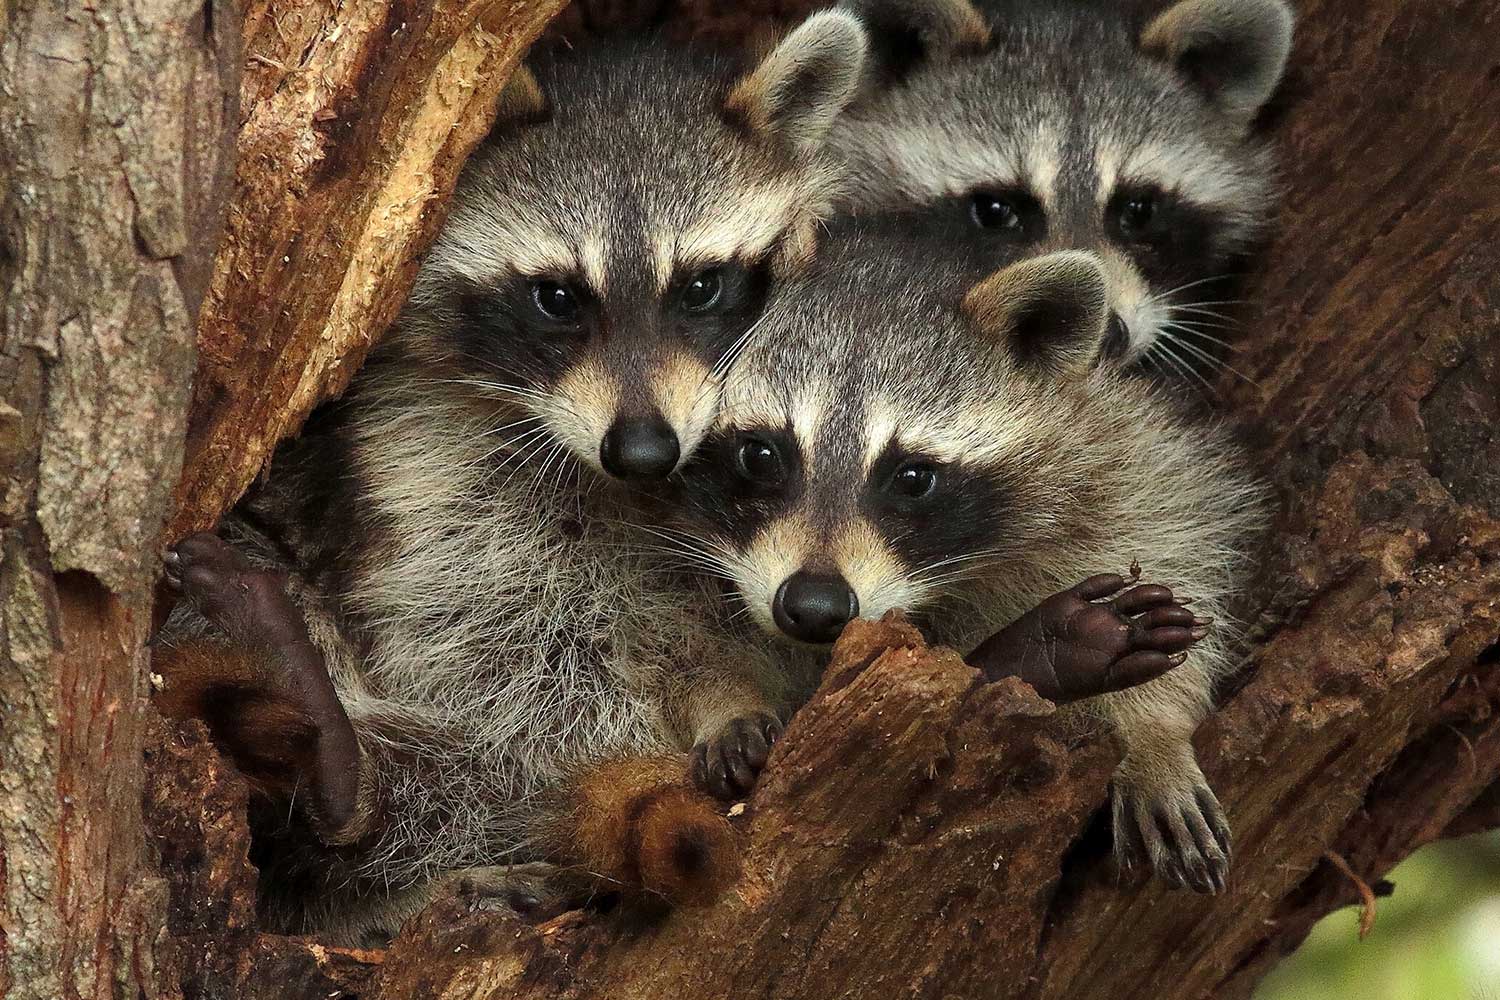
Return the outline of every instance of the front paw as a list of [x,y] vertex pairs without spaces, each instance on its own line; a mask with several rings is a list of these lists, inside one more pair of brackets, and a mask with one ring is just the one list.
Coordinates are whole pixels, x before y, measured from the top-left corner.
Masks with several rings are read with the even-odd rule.
[[690,773],[695,784],[720,800],[731,801],[744,798],[749,792],[768,758],[771,747],[782,732],[781,723],[770,713],[756,712],[734,718],[713,735],[697,744],[692,750]]
[[1117,863],[1123,872],[1148,863],[1157,875],[1174,888],[1190,888],[1199,893],[1214,894],[1224,891],[1230,865],[1231,843],[1229,826],[1216,796],[1195,766],[1190,773],[1144,782],[1117,775],[1112,791],[1114,846]]
[[[180,541],[165,554],[165,577],[201,614],[220,629],[256,663],[249,669],[231,670],[191,669],[205,664],[200,659],[180,658],[175,671],[165,665],[173,662],[173,650],[162,651],[163,672],[180,692],[175,699],[182,704],[197,703],[193,713],[203,716],[220,748],[268,795],[306,803],[321,833],[332,842],[341,842],[357,833],[364,819],[359,812],[361,758],[357,735],[337,695],[322,652],[313,644],[302,612],[289,598],[284,574],[255,567],[243,554],[211,532],[199,532]],[[245,659],[225,652],[225,662]]]
[[1188,648],[1206,636],[1212,621],[1198,618],[1165,586],[1138,583],[1138,579],[1109,574],[1093,577],[1048,598],[975,649],[967,661],[982,670],[988,681],[1014,675],[1028,682],[1042,696],[1059,703],[1100,695],[1150,681],[1185,661]]

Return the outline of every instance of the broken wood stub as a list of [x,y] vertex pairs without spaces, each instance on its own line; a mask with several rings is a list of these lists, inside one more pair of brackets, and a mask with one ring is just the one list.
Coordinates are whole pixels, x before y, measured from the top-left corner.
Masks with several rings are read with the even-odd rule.
[[177,514],[167,534],[173,538],[211,526],[257,476],[279,440],[296,431],[316,404],[341,392],[374,340],[395,317],[413,280],[421,254],[435,235],[460,167],[493,122],[495,100],[513,67],[563,0],[445,0],[417,3],[252,0],[245,14],[245,73],[238,138],[239,162],[225,231],[198,324],[199,359],[185,471],[177,492]]

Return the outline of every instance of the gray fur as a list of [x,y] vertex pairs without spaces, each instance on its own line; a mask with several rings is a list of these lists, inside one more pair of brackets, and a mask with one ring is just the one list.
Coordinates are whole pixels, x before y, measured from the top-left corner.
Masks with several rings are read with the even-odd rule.
[[[1181,666],[1156,681],[1085,703],[1118,731],[1127,750],[1115,786],[1122,852],[1137,827],[1154,864],[1173,863],[1154,822],[1209,824],[1219,809],[1194,759],[1188,739],[1211,705],[1213,685],[1232,669],[1237,628],[1225,608],[1250,567],[1250,550],[1264,518],[1265,494],[1222,429],[1186,420],[1174,402],[1146,383],[1080,355],[1068,370],[1039,375],[1013,355],[1004,329],[971,319],[974,265],[937,242],[917,243],[898,225],[892,233],[858,232],[829,244],[814,274],[782,288],[768,307],[763,334],[727,383],[718,434],[793,426],[804,465],[796,496],[747,538],[694,497],[692,469],[680,517],[750,604],[750,616],[775,635],[768,603],[783,578],[805,565],[831,566],[854,586],[865,618],[898,606],[917,614],[930,638],[966,652],[1045,598],[1095,573],[1123,572],[1137,559],[1149,580],[1195,598],[1194,612],[1218,623]],[[880,535],[866,466],[894,440],[910,453],[962,464],[1005,484],[999,529],[986,549],[946,549],[919,566],[902,560],[898,540]],[[1005,276],[1018,296],[1021,282],[1086,307],[1104,276],[1081,283],[1073,273],[1086,255],[1070,253],[1051,266]],[[953,508],[940,501],[927,512],[920,531],[942,538]],[[1202,856],[1178,855],[1181,866],[1227,864],[1206,846]]]
[[[342,399],[315,416],[303,438],[279,451],[268,483],[221,529],[259,563],[285,570],[361,742],[363,798],[355,824],[310,843],[283,829],[266,877],[274,923],[354,942],[392,930],[457,871],[491,886],[510,864],[536,861],[532,834],[552,788],[593,759],[691,748],[741,714],[783,712],[792,699],[778,661],[727,627],[713,582],[648,527],[657,519],[644,500],[594,473],[610,408],[633,391],[678,400],[670,416],[688,450],[714,416],[718,368],[620,317],[610,334],[584,346],[553,382],[516,384],[494,374],[516,347],[500,331],[480,342],[459,339],[461,295],[521,278],[584,275],[602,301],[652,301],[665,278],[655,263],[710,265],[722,256],[770,254],[784,273],[804,258],[839,177],[835,162],[816,152],[817,124],[853,94],[864,38],[848,14],[815,17],[767,58],[833,80],[818,98],[738,126],[725,111],[737,73],[713,59],[653,46],[627,46],[545,66],[507,99],[499,131],[464,170],[451,212],[401,317]],[[767,81],[779,87],[783,71],[774,66],[738,92],[738,110],[751,117]],[[167,631],[178,640],[206,631],[183,610]]]
[[[1192,278],[1218,278],[1265,237],[1274,209],[1273,163],[1268,145],[1249,131],[1249,122],[1279,80],[1290,40],[1291,12],[1282,0],[1246,0],[1245,4],[1184,0],[1150,26],[1148,51],[1125,16],[1104,3],[1086,4],[1061,0],[1011,0],[986,4],[993,44],[980,51],[933,44],[895,79],[882,79],[841,121],[832,139],[852,171],[847,209],[862,213],[919,206],[962,213],[945,201],[979,191],[1015,185],[1030,190],[1046,209],[1047,235],[1041,243],[996,254],[1086,249],[1104,256],[1112,287],[1112,306],[1129,327],[1127,362],[1146,357],[1172,371],[1214,350],[1204,310],[1221,304],[1223,287],[1210,280],[1187,288],[1188,281],[1152,277],[1110,234],[1103,209],[1121,183],[1148,182],[1212,212],[1215,222]],[[1222,26],[1221,38],[1245,67],[1211,98],[1175,67],[1182,47]],[[960,24],[973,9],[966,0],[860,0],[856,9],[926,30],[931,23]],[[912,14],[912,6],[938,8],[944,16]]]

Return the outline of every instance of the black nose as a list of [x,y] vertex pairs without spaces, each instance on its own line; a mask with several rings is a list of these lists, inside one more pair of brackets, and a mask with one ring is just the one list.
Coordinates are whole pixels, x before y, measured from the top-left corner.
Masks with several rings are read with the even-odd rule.
[[780,630],[795,638],[809,643],[829,643],[836,639],[846,624],[858,615],[858,598],[843,577],[799,571],[786,579],[778,590],[773,601],[773,617]]
[[1111,311],[1106,328],[1104,340],[1101,351],[1104,356],[1114,358],[1123,357],[1129,345],[1129,333],[1128,328],[1118,313]]
[[616,477],[626,479],[660,479],[671,473],[676,466],[680,455],[679,443],[673,430],[660,415],[644,418],[618,418],[605,435],[600,448],[600,459],[605,471]]

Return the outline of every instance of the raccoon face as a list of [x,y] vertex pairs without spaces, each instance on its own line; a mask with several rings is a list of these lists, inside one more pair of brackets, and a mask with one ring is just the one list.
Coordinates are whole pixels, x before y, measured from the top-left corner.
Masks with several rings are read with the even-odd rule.
[[997,3],[991,37],[978,42],[969,0],[864,0],[850,4],[868,17],[886,70],[841,124],[834,141],[851,162],[851,191],[869,207],[922,206],[947,217],[998,262],[1070,247],[1095,252],[1105,263],[1110,281],[1110,353],[1128,363],[1144,359],[1182,373],[1215,354],[1236,275],[1271,226],[1274,211],[1270,151],[1250,131],[1250,122],[1277,86],[1288,55],[1293,17],[1283,0],[1180,0],[1137,34],[1105,5],[1083,8],[1047,3]]
[[841,173],[822,147],[828,128],[855,92],[862,65],[865,35],[852,15],[831,11],[809,19],[740,79],[707,56],[652,46],[558,57],[508,87],[497,131],[466,168],[448,220],[423,268],[399,330],[406,348],[443,378],[492,403],[517,427],[507,446],[512,453],[548,459],[562,453],[616,478],[642,480],[665,478],[690,454],[714,420],[723,371],[751,335],[773,281],[798,269],[809,256],[817,223],[827,214]]
[[848,276],[782,296],[766,315],[774,345],[746,358],[727,386],[721,422],[683,473],[676,510],[687,547],[726,580],[751,617],[769,631],[800,643],[831,643],[854,616],[877,617],[897,606],[919,615],[978,575],[1025,565],[1037,547],[1072,529],[1071,509],[1088,502],[1087,478],[1069,458],[1072,438],[1081,433],[1068,408],[1088,395],[1084,382],[1106,318],[1104,273],[1098,260],[1080,253],[1058,253],[1016,264],[987,279],[946,309],[902,291],[900,274]]

